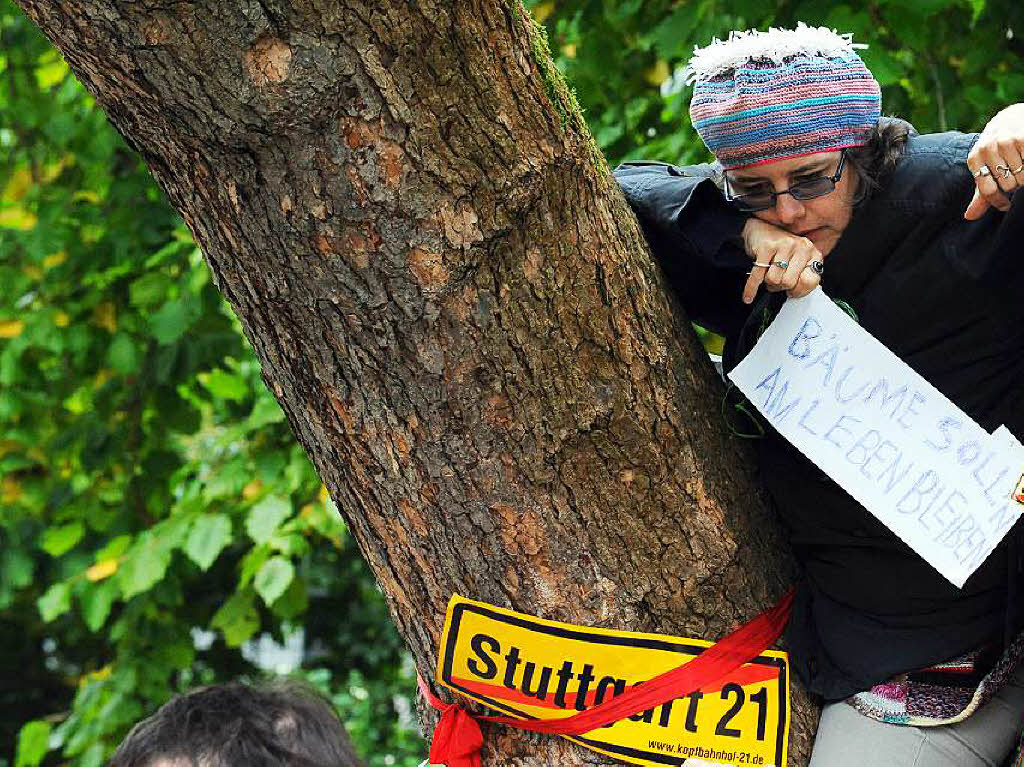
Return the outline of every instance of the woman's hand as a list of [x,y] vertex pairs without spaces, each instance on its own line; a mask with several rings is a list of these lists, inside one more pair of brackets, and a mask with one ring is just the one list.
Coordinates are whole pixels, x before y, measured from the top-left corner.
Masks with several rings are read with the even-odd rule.
[[796,298],[809,294],[820,282],[823,259],[822,255],[809,239],[791,233],[752,217],[747,221],[742,233],[746,252],[753,258],[754,264],[743,291],[743,301],[748,304],[752,302],[761,284],[770,292],[786,290],[789,296]]
[[978,220],[990,206],[1005,212],[1010,206],[1008,195],[1024,184],[1024,104],[1015,104],[1000,111],[988,123],[968,156],[967,165],[975,177],[976,185],[974,196],[964,214],[965,220]]

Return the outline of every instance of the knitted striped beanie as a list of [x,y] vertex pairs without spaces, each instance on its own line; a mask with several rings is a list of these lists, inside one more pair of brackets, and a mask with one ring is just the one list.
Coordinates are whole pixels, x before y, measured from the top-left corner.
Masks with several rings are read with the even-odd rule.
[[704,143],[727,170],[777,161],[785,158],[864,145],[880,114],[880,87],[854,49],[865,46],[853,44],[849,34],[841,35],[825,27],[815,28],[799,23],[795,30],[732,32],[727,42],[715,39],[708,47],[696,49],[683,75],[695,87],[690,106],[691,121]]

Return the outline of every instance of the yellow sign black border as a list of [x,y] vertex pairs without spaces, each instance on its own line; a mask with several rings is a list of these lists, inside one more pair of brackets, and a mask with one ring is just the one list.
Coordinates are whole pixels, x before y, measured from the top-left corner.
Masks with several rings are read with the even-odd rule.
[[[507,704],[467,689],[453,681],[451,672],[460,622],[465,612],[473,612],[490,619],[543,634],[586,642],[683,653],[694,656],[699,655],[713,643],[700,644],[616,631],[616,635],[601,633],[602,629],[569,628],[566,624],[555,625],[551,622],[469,601],[455,601],[465,599],[455,594],[450,602],[444,638],[445,651],[442,655],[443,665],[438,668],[438,680],[446,686],[499,711],[524,719],[537,719],[537,717],[518,710]],[[777,729],[774,765],[784,765],[787,756],[786,735],[790,713],[787,709],[787,663],[781,658],[758,656],[749,663],[779,667],[778,675],[780,716],[783,726]],[[579,736],[563,736],[570,740],[612,756],[619,755],[656,762],[671,767],[680,767],[687,758],[627,747]]]

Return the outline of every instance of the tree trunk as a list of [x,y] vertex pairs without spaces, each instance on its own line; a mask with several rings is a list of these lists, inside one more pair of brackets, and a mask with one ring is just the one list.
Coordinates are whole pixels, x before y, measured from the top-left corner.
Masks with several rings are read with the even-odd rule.
[[[517,0],[265,0],[188,2],[19,0],[149,166],[201,245],[220,290],[237,313],[263,367],[263,376],[338,505],[388,599],[392,615],[424,675],[431,680],[446,604],[453,592],[555,620],[715,639],[774,603],[792,576],[790,558],[755,484],[752,456],[725,431],[720,412],[721,386],[679,308],[672,305],[635,222],[552,65],[543,38]],[[561,740],[492,727],[486,734],[485,764],[582,765],[609,761]],[[797,690],[791,763],[804,764],[816,715],[805,696]]]

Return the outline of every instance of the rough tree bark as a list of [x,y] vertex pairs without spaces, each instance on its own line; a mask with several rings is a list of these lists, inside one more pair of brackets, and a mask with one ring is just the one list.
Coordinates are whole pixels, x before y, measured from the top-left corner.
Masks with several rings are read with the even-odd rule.
[[[791,575],[791,564],[754,482],[751,456],[726,434],[719,414],[720,386],[678,307],[672,306],[635,223],[552,65],[542,38],[517,0],[131,0],[19,0],[149,166],[201,245],[219,288],[240,318],[270,387],[338,505],[388,599],[392,616],[423,672],[431,678],[446,602],[454,592],[560,621],[716,638],[775,602]],[[608,761],[563,741],[496,728],[486,734],[485,764],[576,765]],[[798,690],[791,763],[804,764],[816,713]]]

